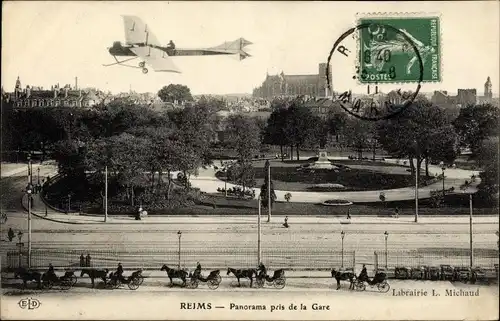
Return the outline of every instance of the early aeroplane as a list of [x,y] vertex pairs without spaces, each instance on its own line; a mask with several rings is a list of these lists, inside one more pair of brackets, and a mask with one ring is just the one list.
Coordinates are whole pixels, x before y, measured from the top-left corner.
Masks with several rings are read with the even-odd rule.
[[[123,16],[126,40],[125,45],[118,41],[114,42],[112,47],[108,48],[109,53],[116,59],[116,63],[106,64],[104,66],[120,65],[129,67],[142,69],[143,74],[148,72],[146,64],[152,67],[155,72],[175,72],[180,73],[180,71],[170,59],[174,56],[193,56],[216,55],[238,55],[239,61],[251,56],[242,49],[248,45],[252,44],[250,41],[240,38],[234,41],[226,42],[218,46],[206,48],[194,48],[186,49],[176,48],[172,41],[166,46],[162,46],[154,34],[149,30],[147,25],[139,18],[135,16]],[[142,60],[137,66],[129,65],[124,63],[139,58]],[[131,56],[133,57],[119,61],[116,57],[126,57]]]

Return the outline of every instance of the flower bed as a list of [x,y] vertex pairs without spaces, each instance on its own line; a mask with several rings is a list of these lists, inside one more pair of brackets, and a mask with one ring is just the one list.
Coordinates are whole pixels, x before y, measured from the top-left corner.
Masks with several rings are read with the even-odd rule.
[[349,201],[345,200],[327,200],[322,203],[322,205],[329,206],[341,206],[352,205],[353,203]]

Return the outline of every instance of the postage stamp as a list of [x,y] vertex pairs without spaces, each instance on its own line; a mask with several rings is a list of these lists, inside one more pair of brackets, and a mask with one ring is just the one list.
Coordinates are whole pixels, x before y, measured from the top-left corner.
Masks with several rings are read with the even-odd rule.
[[[358,24],[370,26],[359,30],[359,64],[364,76],[359,78],[360,83],[406,83],[419,81],[420,76],[418,55],[420,55],[423,71],[422,82],[441,82],[441,74],[440,16],[418,17],[395,17],[388,15],[379,17],[363,17],[358,20]],[[408,43],[412,42],[417,51]]]
[[0,320],[498,320],[499,241],[498,224],[498,133],[495,120],[500,118],[498,76],[490,70],[498,69],[498,2],[486,1],[479,5],[463,1],[423,2],[370,1],[354,2],[151,1],[6,1],[2,5],[2,78],[0,131]]

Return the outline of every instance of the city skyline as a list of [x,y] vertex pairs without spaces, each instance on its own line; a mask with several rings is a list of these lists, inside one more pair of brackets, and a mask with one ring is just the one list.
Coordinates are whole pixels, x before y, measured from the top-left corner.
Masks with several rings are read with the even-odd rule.
[[[193,94],[215,94],[250,93],[265,80],[266,74],[316,74],[318,62],[326,62],[327,56],[335,40],[346,30],[354,26],[357,12],[354,3],[271,3],[267,2],[233,3],[163,3],[149,2],[145,5],[132,2],[93,3],[47,2],[6,2],[3,7],[4,17],[2,63],[2,85],[7,92],[13,91],[18,75],[24,85],[42,86],[47,88],[56,83],[73,83],[76,75],[79,80],[79,87],[95,87],[115,93],[129,91],[130,87],[139,92],[154,92],[171,83],[179,83],[190,87]],[[477,89],[478,95],[482,95],[485,79],[489,76],[493,85],[493,96],[498,97],[499,76],[498,19],[498,2],[425,3],[421,2],[408,3],[364,3],[362,12],[427,12],[440,14],[442,39],[442,83],[424,83],[421,92],[446,90],[451,94],[460,89]],[[253,56],[241,62],[229,57],[174,57],[183,74],[153,73],[144,75],[135,69],[116,66],[106,68],[101,65],[113,60],[107,51],[114,41],[124,41],[122,14],[136,14],[146,22],[163,44],[173,39],[178,47],[212,46],[241,36],[253,42],[248,51]],[[353,66],[347,65],[335,67],[334,81],[341,78],[343,88],[349,86],[348,78],[352,80],[351,70]],[[357,89],[354,81],[353,92],[366,92],[362,89]],[[412,89],[414,85],[403,85],[402,89]],[[331,12],[341,12],[329,20]],[[303,19],[305,13],[313,18]],[[289,21],[302,21],[295,25]]]

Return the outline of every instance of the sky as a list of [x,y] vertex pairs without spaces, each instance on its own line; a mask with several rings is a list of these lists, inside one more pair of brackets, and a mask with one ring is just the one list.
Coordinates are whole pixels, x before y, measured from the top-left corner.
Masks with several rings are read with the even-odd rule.
[[[425,83],[421,91],[445,90],[456,92],[457,88],[476,88],[481,96],[486,77],[490,76],[495,97],[500,86],[499,71],[499,1],[396,2],[155,2],[31,1],[3,1],[2,8],[2,85],[6,91],[12,91],[18,75],[23,85],[42,86],[49,89],[52,84],[74,84],[77,76],[79,87],[95,87],[115,93],[131,90],[138,92],[156,92],[162,87],[171,83],[188,85],[193,94],[249,93],[263,82],[267,73],[272,74],[318,74],[318,63],[325,62],[334,43],[346,30],[355,26],[357,17],[372,13],[415,12],[441,16],[442,79],[441,83]],[[143,75],[140,70],[118,66],[105,67],[101,64],[115,62],[106,49],[115,41],[124,41],[124,29],[121,15],[134,15],[140,17],[163,44],[172,39],[178,48],[209,47],[242,37],[252,42],[246,49],[253,56],[241,61],[229,56],[173,57],[173,61],[182,70],[181,74],[152,72]],[[353,64],[336,65],[334,79],[345,87],[352,76]]]

